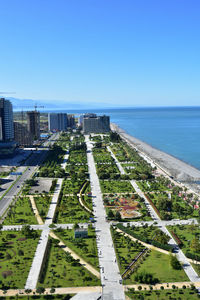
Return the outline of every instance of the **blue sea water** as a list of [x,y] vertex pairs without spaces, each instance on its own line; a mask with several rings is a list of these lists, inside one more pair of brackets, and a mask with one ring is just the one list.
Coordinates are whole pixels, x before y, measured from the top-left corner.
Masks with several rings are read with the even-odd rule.
[[[150,144],[154,147],[170,154],[200,169],[200,107],[158,107],[154,108],[134,108],[114,109],[92,110],[98,114],[107,114],[111,116],[111,121],[117,124],[128,133]],[[83,113],[87,110],[81,110],[79,111],[70,111],[74,113]],[[91,112],[88,109],[87,112]]]

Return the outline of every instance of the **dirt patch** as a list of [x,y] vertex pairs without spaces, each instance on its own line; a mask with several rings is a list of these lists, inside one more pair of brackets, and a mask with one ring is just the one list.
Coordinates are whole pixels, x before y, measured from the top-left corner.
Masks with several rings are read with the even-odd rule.
[[8,271],[4,271],[3,270],[2,275],[3,278],[7,278],[7,277],[12,275],[14,273],[10,270],[6,270]]
[[28,238],[22,237],[24,238],[19,238],[18,241],[24,241]]

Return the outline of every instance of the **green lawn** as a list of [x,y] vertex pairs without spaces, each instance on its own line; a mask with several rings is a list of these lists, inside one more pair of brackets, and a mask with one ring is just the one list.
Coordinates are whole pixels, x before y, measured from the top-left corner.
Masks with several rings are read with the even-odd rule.
[[135,191],[130,182],[129,181],[115,180],[100,180],[101,189],[102,193],[127,193],[129,192],[134,193]]
[[179,225],[175,226],[168,226],[168,229],[172,231],[176,234],[183,244],[181,248],[185,254],[186,253],[189,252],[195,255],[196,253],[199,257],[200,256],[199,252],[197,252],[195,253],[193,249],[191,247],[191,243],[195,238],[196,237],[199,241],[200,236],[199,227],[198,225]]
[[34,234],[39,234],[35,237],[26,238],[22,232],[11,231],[7,232],[3,231],[0,235],[0,290],[6,287],[13,288],[24,288],[29,271],[35,252],[39,238],[40,233],[39,231],[35,232],[34,230]]
[[11,207],[5,220],[3,223],[5,225],[32,224],[37,224],[37,223],[36,219],[32,210],[31,204],[29,198],[24,196],[25,197],[19,197],[19,198],[14,206],[11,206]]
[[198,211],[194,209],[184,200],[176,194],[171,193],[171,196],[164,192],[158,192],[154,193],[149,193],[147,194],[148,196],[157,208],[161,214],[161,218],[165,220],[172,219],[176,219],[178,218],[183,219],[187,219],[191,218],[198,217]]
[[200,295],[197,294],[197,292],[187,288],[188,289],[180,289],[168,290],[148,291],[131,291],[131,288],[128,293],[127,291],[126,294],[130,299],[135,300],[195,300],[200,298]]
[[70,254],[63,251],[63,249],[56,245],[55,245],[53,241],[50,247],[50,251],[49,255],[47,259],[47,265],[43,272],[44,272],[44,280],[40,281],[37,286],[50,287],[65,287],[86,286],[96,286],[100,285],[100,280],[93,275],[89,271],[79,264],[79,262],[73,259]]
[[77,179],[73,181],[68,179],[64,181],[62,190],[63,192],[63,194],[75,194],[79,193],[80,190],[82,186],[85,181],[85,179],[80,180],[78,179]]
[[[159,282],[180,282],[189,281],[189,280],[183,269],[179,270],[175,270],[171,267],[170,260],[170,256],[157,251],[152,250],[149,255],[143,262],[140,266],[138,270],[138,272],[147,272],[149,271],[154,277],[159,279]],[[134,280],[134,278],[135,274],[133,273],[130,278],[130,282],[139,283]]]
[[[187,281],[188,278],[183,270],[175,270],[171,267],[170,260],[170,256],[157,251],[151,251],[149,255],[145,259],[139,266],[137,272],[150,272],[153,276],[153,277],[158,279],[160,283],[165,282],[170,282]],[[113,230],[113,237],[119,265],[121,274],[125,271],[126,267],[130,264],[139,252],[144,249],[144,246],[138,242],[135,242]],[[136,271],[129,276],[131,277],[125,280],[125,284],[139,283],[135,279]]]
[[52,197],[48,195],[45,195],[45,194],[41,196],[35,196],[34,199],[38,210],[40,215],[42,218],[44,220],[48,212]]
[[92,214],[91,214],[83,208],[80,204],[77,196],[63,196],[60,203],[57,207],[57,213],[56,222],[59,223],[65,223],[88,222],[90,217],[92,217]]
[[74,236],[74,230],[59,230],[55,231],[55,232],[63,241],[66,245],[80,256],[86,261],[92,265],[98,270],[99,270],[99,265],[97,249],[96,240],[96,236],[94,228],[93,229],[90,225],[88,228],[88,238],[80,239],[79,238],[75,239]]

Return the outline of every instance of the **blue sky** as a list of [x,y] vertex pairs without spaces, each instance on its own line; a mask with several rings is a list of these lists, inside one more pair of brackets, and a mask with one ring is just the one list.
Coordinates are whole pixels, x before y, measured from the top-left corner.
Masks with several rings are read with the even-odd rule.
[[16,91],[16,98],[46,99],[52,101],[56,99],[68,102],[100,102],[112,105],[136,106],[167,105],[200,105],[200,0],[194,0],[136,0],[16,0],[0,0],[0,35],[1,39],[0,62],[0,91]]

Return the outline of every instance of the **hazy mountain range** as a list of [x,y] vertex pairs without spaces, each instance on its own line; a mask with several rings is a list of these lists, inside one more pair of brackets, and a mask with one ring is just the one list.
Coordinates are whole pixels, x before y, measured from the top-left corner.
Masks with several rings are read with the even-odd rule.
[[[90,109],[95,108],[93,109],[104,108],[112,108],[117,106],[110,104],[106,103],[90,102],[75,102],[56,100],[40,100],[26,99],[22,99],[11,97],[7,97],[7,99],[8,99],[12,102],[14,111],[29,110],[34,110],[34,106],[38,104],[38,109],[41,111],[65,109],[78,109],[76,110],[83,109]],[[40,108],[39,106],[44,106],[44,108]]]

